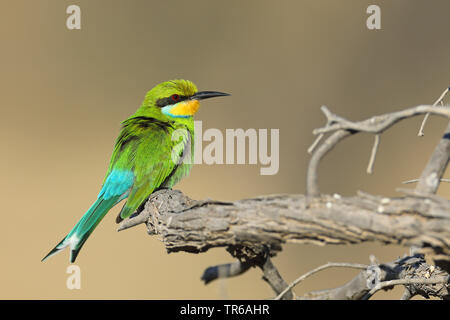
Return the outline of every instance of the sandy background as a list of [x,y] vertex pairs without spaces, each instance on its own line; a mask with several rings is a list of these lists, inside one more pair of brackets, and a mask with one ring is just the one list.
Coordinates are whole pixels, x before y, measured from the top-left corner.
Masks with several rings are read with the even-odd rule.
[[[260,176],[258,165],[198,165],[177,188],[194,198],[236,199],[274,193],[304,193],[306,168],[309,158],[306,150],[313,140],[312,129],[324,125],[324,118],[318,107],[324,104],[336,113],[354,120],[415,105],[432,103],[450,82],[449,1],[376,1],[382,9],[382,31],[369,31],[366,27],[366,8],[375,1],[348,0],[344,1],[179,1],[35,1],[11,0],[0,2],[1,65],[0,82],[1,127],[0,190],[2,205],[2,231],[0,235],[0,298],[46,299],[51,298],[76,299],[169,299],[266,298],[272,295],[271,289],[261,279],[261,272],[255,268],[242,276],[206,286],[199,279],[207,266],[233,261],[224,249],[216,249],[201,255],[179,253],[168,255],[158,238],[147,236],[144,225],[118,234],[114,220],[120,205],[107,215],[82,250],[77,261],[82,273],[82,290],[66,289],[68,250],[41,264],[40,259],[65,235],[95,199],[105,173],[120,123],[138,108],[147,90],[159,82],[175,78],[194,80],[200,90],[228,91],[233,96],[204,103],[196,118],[203,120],[203,128],[280,128],[280,170],[276,176]],[[400,124],[382,136],[374,175],[365,174],[373,137],[362,135],[345,140],[323,162],[320,173],[320,185],[323,192],[353,195],[357,190],[393,196],[402,181],[418,177],[446,124],[444,119],[432,118],[427,125],[425,138],[415,137],[421,121],[419,117]],[[354,247],[289,245],[273,260],[287,282],[327,261],[368,263],[370,253],[382,261],[390,261],[407,252],[407,248],[367,244]],[[309,279],[296,289],[298,294],[343,284],[358,272],[351,270],[329,270]],[[66,28],[66,6],[79,4],[82,11],[82,30],[71,31]],[[402,291],[399,287],[391,292],[376,294],[377,298],[399,297]],[[448,184],[439,191],[444,195],[450,192]]]

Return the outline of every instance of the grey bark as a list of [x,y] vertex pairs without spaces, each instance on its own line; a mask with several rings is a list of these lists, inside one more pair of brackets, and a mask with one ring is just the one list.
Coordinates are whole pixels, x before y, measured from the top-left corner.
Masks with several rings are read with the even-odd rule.
[[[224,247],[237,261],[233,263],[209,267],[202,276],[206,284],[216,279],[240,275],[252,267],[259,267],[263,272],[263,278],[272,288],[279,298],[290,299],[295,297],[291,289],[296,283],[288,285],[270,260],[282,247],[284,243],[304,243],[321,245],[332,244],[353,244],[371,241],[386,244],[398,244],[415,248],[416,254],[387,264],[373,264],[344,286],[301,297],[307,299],[368,299],[378,290],[385,290],[400,283],[407,288],[401,299],[408,299],[417,294],[427,297],[432,296],[448,299],[450,259],[450,201],[435,194],[449,161],[450,151],[450,123],[422,174],[415,190],[402,190],[405,195],[393,198],[370,195],[362,192],[353,197],[343,197],[339,195],[320,195],[318,183],[318,170],[321,159],[343,139],[360,132],[376,134],[376,138],[370,159],[368,172],[371,172],[379,144],[379,135],[399,121],[420,114],[433,114],[450,118],[450,110],[446,108],[437,108],[433,105],[415,107],[374,117],[360,122],[351,122],[330,112],[326,107],[321,107],[327,118],[327,125],[314,131],[319,136],[309,150],[313,153],[308,169],[306,196],[298,194],[270,195],[229,202],[205,200],[201,201],[191,199],[177,190],[159,190],[151,195],[142,211],[121,223],[119,230],[123,230],[142,223],[146,224],[148,233],[159,237],[169,253],[181,251],[199,253],[214,247]],[[427,253],[436,263],[436,267],[425,263],[423,253]],[[448,90],[447,88],[435,104],[441,103]],[[320,145],[320,140],[327,134],[331,135]]]
[[[399,244],[407,246],[428,247],[439,249],[442,254],[450,255],[450,201],[442,198],[426,198],[411,196],[406,196],[395,198],[385,198],[361,193],[354,197],[347,197],[323,195],[307,203],[304,195],[273,195],[231,202],[199,201],[193,200],[176,190],[160,190],[153,194],[141,214],[148,215],[146,222],[149,234],[157,234],[165,245],[168,252],[184,251],[197,253],[205,251],[213,247],[237,247],[254,248],[265,245],[276,251],[281,249],[281,244],[288,242],[295,243],[324,244],[351,244],[374,241],[386,244]],[[133,224],[133,218],[123,222],[120,228],[125,229]],[[245,254],[236,254],[236,257],[243,256],[253,257],[258,255],[250,251]]]

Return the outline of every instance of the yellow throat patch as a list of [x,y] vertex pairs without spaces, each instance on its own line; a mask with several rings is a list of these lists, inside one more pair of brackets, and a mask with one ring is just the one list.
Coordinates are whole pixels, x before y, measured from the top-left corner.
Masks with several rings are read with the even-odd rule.
[[193,116],[198,110],[200,106],[200,104],[198,100],[186,100],[188,101],[184,101],[177,104],[170,110],[170,114],[177,116]]

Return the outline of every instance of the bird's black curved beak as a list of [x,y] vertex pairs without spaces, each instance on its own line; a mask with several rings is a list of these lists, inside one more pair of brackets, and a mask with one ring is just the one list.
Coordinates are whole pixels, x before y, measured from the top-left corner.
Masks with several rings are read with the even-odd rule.
[[202,100],[215,97],[224,96],[230,96],[230,94],[226,93],[211,91],[202,91],[198,92],[189,98],[191,99],[194,100]]

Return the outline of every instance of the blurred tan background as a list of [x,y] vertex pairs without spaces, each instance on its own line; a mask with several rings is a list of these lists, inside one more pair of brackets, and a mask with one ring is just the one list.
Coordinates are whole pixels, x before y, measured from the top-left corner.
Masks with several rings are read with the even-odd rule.
[[[273,193],[304,193],[306,168],[309,158],[306,150],[313,140],[312,129],[324,125],[324,117],[318,108],[325,103],[333,112],[353,120],[420,104],[432,103],[450,82],[449,1],[349,1],[286,1],[112,1],[10,0],[0,2],[1,63],[0,190],[2,197],[2,230],[0,234],[0,299],[41,299],[104,299],[260,299],[272,296],[270,287],[261,280],[261,270],[254,269],[239,277],[205,286],[199,278],[207,266],[233,261],[223,248],[198,255],[180,253],[168,255],[158,238],[147,236],[144,225],[117,234],[114,220],[120,206],[107,215],[82,250],[76,263],[81,267],[82,290],[67,290],[66,283],[69,254],[67,250],[42,264],[40,260],[71,228],[96,198],[122,121],[137,110],[147,90],[159,82],[175,78],[185,78],[194,81],[200,89],[230,92],[233,96],[204,103],[196,118],[203,120],[203,128],[280,128],[280,170],[276,176],[260,176],[259,165],[197,165],[177,188],[194,198],[235,199]],[[365,174],[373,137],[361,135],[347,139],[326,158],[320,169],[321,192],[352,195],[359,190],[393,197],[403,181],[418,177],[446,124],[446,119],[430,118],[423,138],[418,138],[417,133],[422,117],[401,123],[383,135],[373,175]],[[368,263],[370,253],[382,261],[390,261],[408,252],[408,248],[366,244],[349,247],[289,245],[273,260],[288,283],[311,269],[329,261]],[[358,272],[353,270],[329,270],[312,277],[297,287],[296,294],[342,285]],[[373,2],[381,6],[382,31],[371,31],[366,28],[366,8]],[[66,9],[71,3],[81,6],[81,30],[66,29]],[[402,288],[377,294],[375,298],[399,298]],[[449,194],[450,186],[441,186],[440,194]]]

